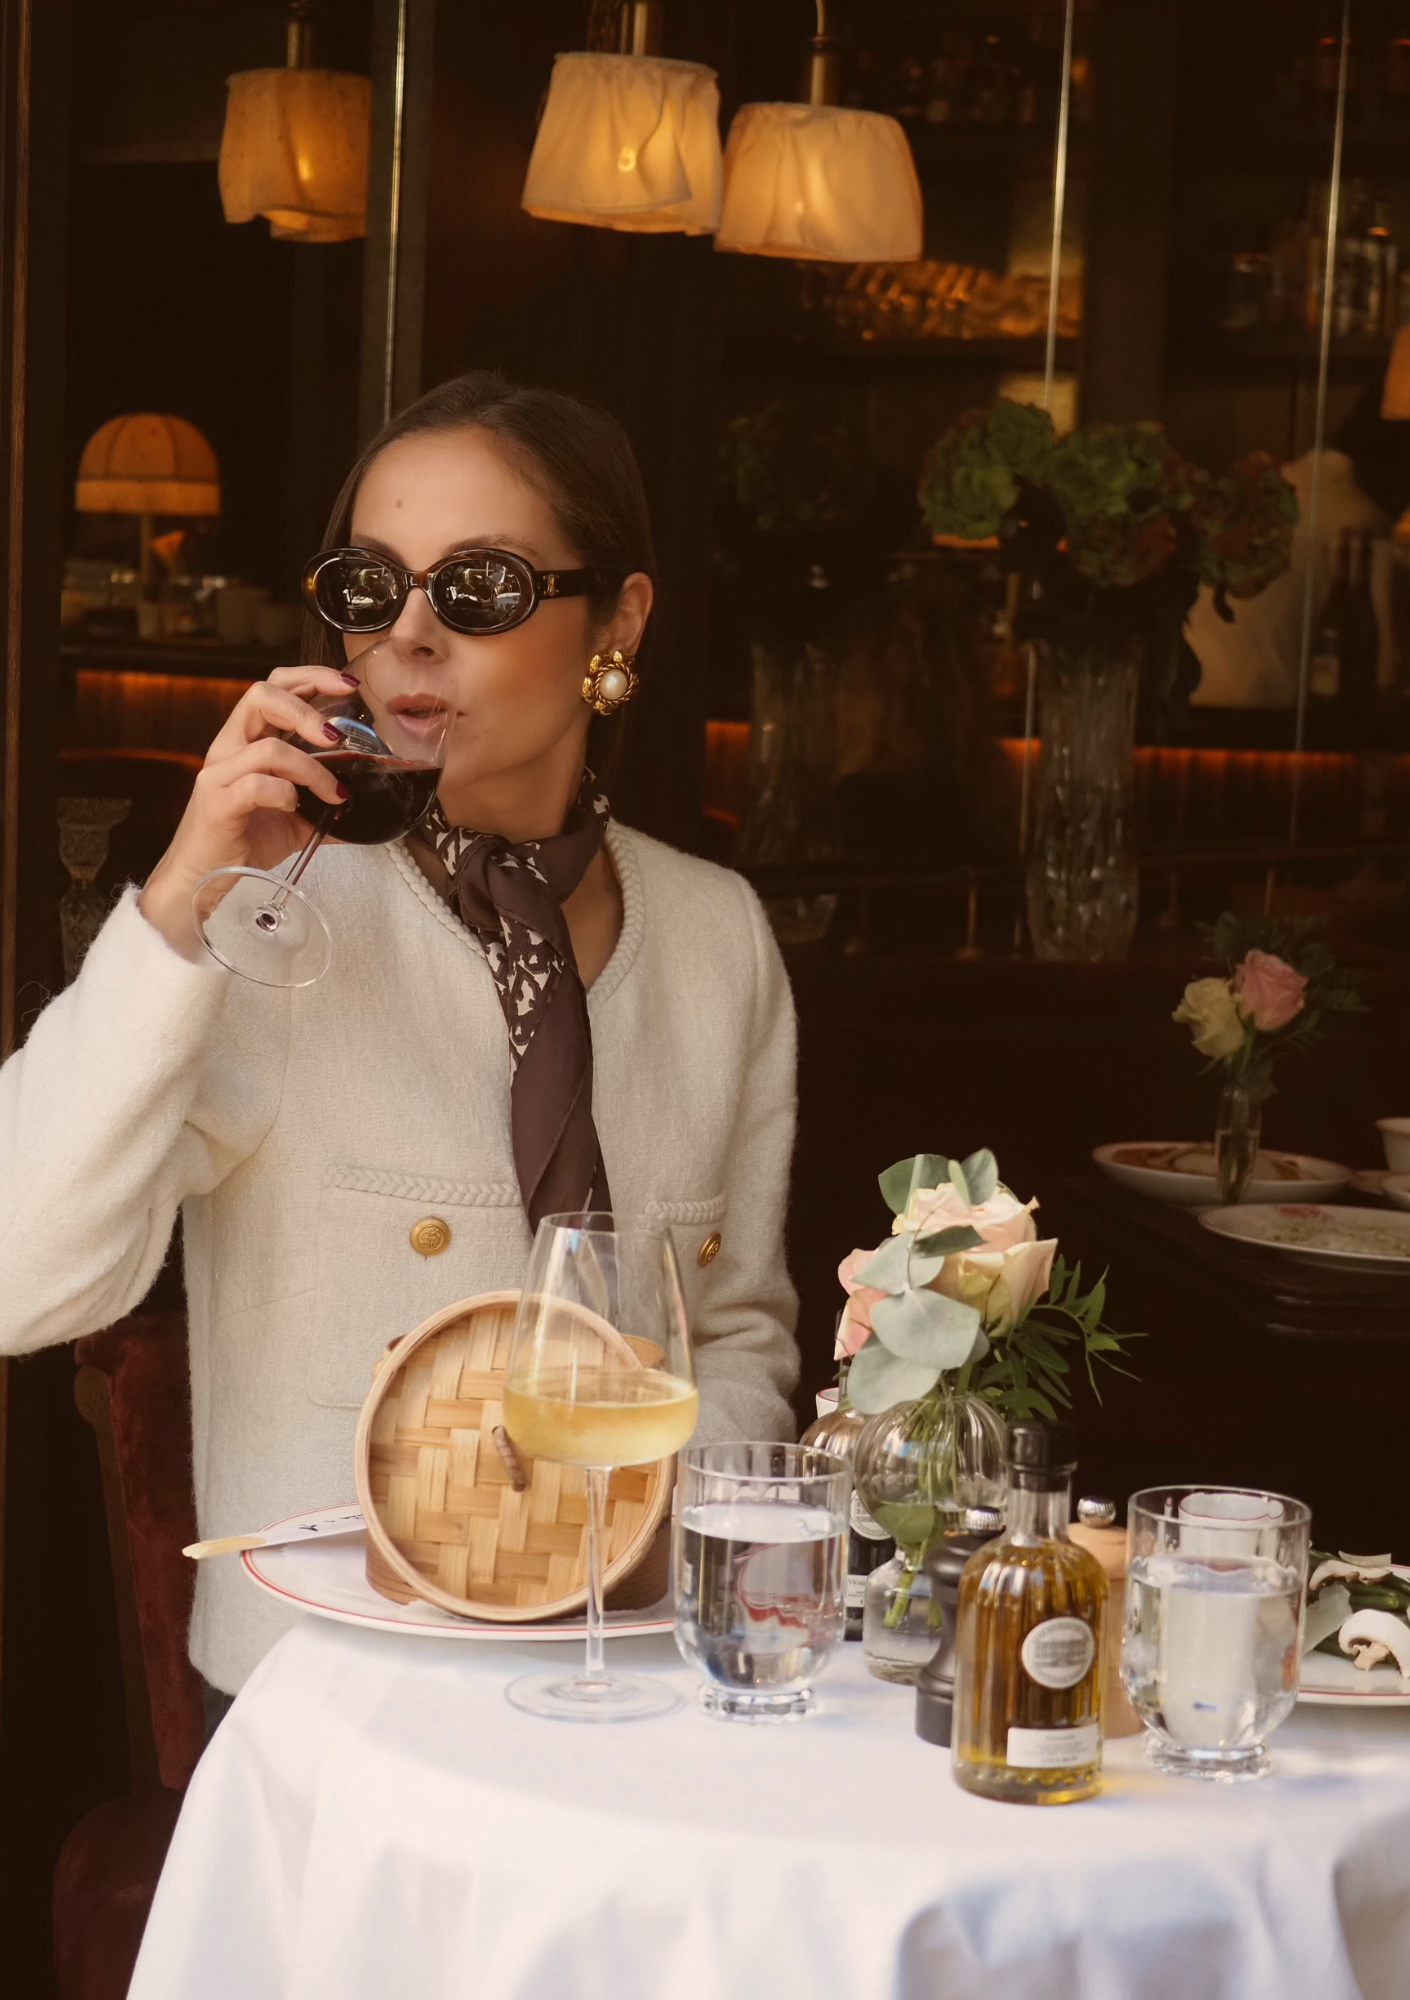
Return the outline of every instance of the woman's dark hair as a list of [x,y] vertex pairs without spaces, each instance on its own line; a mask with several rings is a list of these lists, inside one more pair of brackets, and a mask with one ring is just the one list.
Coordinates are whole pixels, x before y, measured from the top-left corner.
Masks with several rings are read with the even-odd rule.
[[[624,577],[638,570],[655,577],[655,555],[644,489],[630,441],[618,420],[598,404],[553,390],[513,385],[495,371],[473,371],[442,383],[392,418],[364,447],[349,472],[333,506],[324,546],[335,547],[348,544],[357,493],[372,462],[391,444],[420,434],[477,429],[494,439],[517,470],[544,494],[580,565],[598,571],[610,587],[590,607],[599,614],[610,612]],[[588,739],[588,761],[603,783],[611,784],[620,758],[623,714],[609,718],[593,717]],[[345,662],[340,637],[310,613],[304,627],[304,658],[340,668]]]

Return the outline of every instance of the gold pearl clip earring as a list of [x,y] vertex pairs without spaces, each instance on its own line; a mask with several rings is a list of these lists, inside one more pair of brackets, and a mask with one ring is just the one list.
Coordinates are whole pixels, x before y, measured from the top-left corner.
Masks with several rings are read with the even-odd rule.
[[620,649],[615,649],[608,655],[594,654],[582,684],[582,698],[598,715],[606,717],[615,713],[633,698],[640,685],[639,678],[634,670],[634,656],[624,656]]

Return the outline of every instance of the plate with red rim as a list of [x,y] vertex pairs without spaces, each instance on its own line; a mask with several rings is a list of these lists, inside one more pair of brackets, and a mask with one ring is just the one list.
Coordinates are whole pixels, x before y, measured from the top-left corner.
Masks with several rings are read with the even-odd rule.
[[[1129,1189],[1173,1204],[1191,1206],[1216,1204],[1220,1201],[1212,1143],[1149,1141],[1112,1143],[1095,1148],[1091,1157],[1110,1177]],[[1260,1204],[1284,1202],[1290,1198],[1319,1202],[1334,1199],[1350,1181],[1352,1169],[1327,1159],[1262,1148],[1245,1201]]]
[[1410,1707],[1410,1677],[1403,1677],[1393,1667],[1377,1666],[1368,1670],[1357,1668],[1349,1658],[1313,1651],[1302,1657],[1298,1700],[1303,1704],[1348,1707]]
[[[364,1628],[435,1639],[480,1642],[583,1643],[587,1627],[581,1614],[544,1622],[500,1623],[460,1617],[419,1599],[404,1605],[380,1596],[367,1581],[365,1571],[365,1535],[357,1534],[324,1539],[282,1543],[242,1552],[240,1559],[248,1578],[258,1587],[292,1607],[317,1616]],[[669,1600],[642,1610],[607,1612],[604,1635],[608,1639],[670,1633],[675,1619]],[[322,1516],[347,1513],[344,1506],[318,1509],[268,1525],[262,1533],[315,1524]]]
[[1331,1206],[1307,1202],[1286,1202],[1272,1205],[1249,1204],[1201,1210],[1198,1219],[1203,1227],[1223,1237],[1305,1260],[1372,1270],[1410,1272],[1410,1214],[1346,1206]]

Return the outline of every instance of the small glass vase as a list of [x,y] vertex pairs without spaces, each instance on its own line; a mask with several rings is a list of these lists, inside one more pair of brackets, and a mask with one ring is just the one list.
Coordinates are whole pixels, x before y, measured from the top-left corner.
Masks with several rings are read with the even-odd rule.
[[1038,723],[1040,740],[1033,831],[1026,873],[1026,904],[1034,951],[1038,958],[1088,961],[1124,959],[1129,949],[1137,921],[1139,880],[1134,813],[1134,730],[1143,640],[1085,646],[1045,641],[1038,646]]
[[868,1584],[863,1621],[864,1654],[868,1669],[882,1679],[913,1681],[939,1639],[930,1625],[930,1582],[921,1566],[925,1553],[942,1534],[957,1531],[969,1506],[1003,1507],[1007,1489],[1004,1420],[985,1398],[966,1392],[944,1392],[938,1387],[917,1401],[899,1404],[869,1419],[852,1452],[854,1484],[865,1508],[896,1541],[898,1556],[874,1572]]
[[1220,1202],[1224,1205],[1236,1205],[1243,1201],[1254,1175],[1260,1146],[1262,1107],[1246,1087],[1232,1082],[1222,1086],[1216,1117],[1215,1144],[1215,1167]]

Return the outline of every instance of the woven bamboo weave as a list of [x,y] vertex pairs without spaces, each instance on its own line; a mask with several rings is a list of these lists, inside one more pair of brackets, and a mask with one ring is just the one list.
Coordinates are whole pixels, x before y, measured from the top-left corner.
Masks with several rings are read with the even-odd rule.
[[[580,1609],[586,1601],[586,1481],[582,1469],[516,1452],[503,1432],[503,1381],[519,1294],[501,1291],[458,1302],[433,1316],[387,1349],[360,1417],[354,1453],[358,1494],[367,1523],[367,1576],[374,1589],[403,1601],[417,1596],[452,1612],[498,1622],[537,1620]],[[652,1549],[674,1483],[674,1459],[613,1470],[608,1486],[605,1588],[626,1578]],[[564,1353],[585,1345],[595,1357],[607,1348],[647,1365],[661,1356],[644,1342],[629,1342],[593,1314],[582,1313],[583,1326],[566,1335]]]

